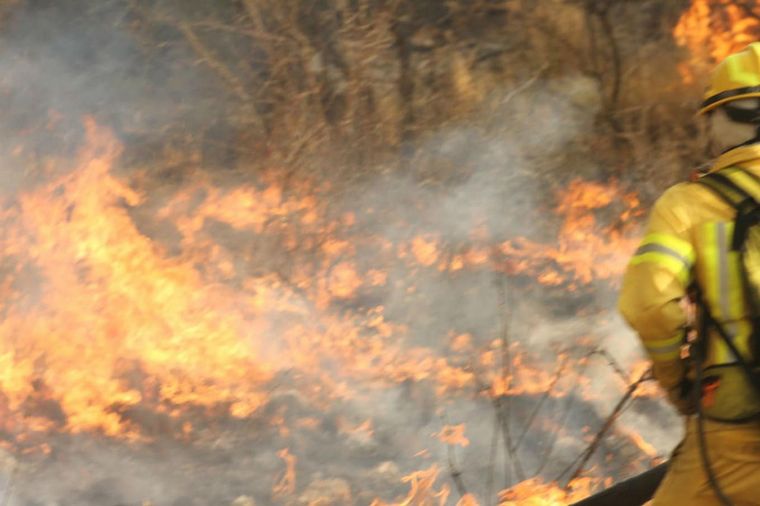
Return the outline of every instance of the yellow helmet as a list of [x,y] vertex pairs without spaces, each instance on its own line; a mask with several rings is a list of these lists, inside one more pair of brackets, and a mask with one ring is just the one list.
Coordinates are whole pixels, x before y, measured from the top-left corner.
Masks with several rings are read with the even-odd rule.
[[760,97],[760,42],[754,42],[741,51],[729,56],[715,68],[711,76],[710,86],[706,92],[698,114],[703,114],[712,110],[719,106],[732,101],[754,97]]

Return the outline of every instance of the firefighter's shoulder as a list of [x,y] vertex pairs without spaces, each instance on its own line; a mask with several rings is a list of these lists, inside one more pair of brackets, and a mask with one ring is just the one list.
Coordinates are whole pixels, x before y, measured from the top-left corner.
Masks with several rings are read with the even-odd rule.
[[650,223],[653,228],[669,230],[679,235],[685,234],[688,230],[705,222],[729,219],[732,212],[730,207],[711,189],[697,180],[678,183],[667,189],[656,201],[653,206],[650,217]]
[[706,193],[704,188],[700,185],[693,182],[689,181],[675,184],[667,189],[663,193],[655,202],[652,209],[650,219],[655,222],[662,220],[667,221],[670,226],[681,229],[687,228],[691,221],[695,207],[704,199]]

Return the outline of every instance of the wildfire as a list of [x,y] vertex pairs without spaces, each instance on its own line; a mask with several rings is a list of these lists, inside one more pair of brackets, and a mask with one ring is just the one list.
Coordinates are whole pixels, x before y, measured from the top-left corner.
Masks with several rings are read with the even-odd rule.
[[465,435],[465,424],[461,424],[454,426],[448,425],[442,428],[440,432],[433,435],[446,444],[467,447],[470,443],[469,439]]
[[693,0],[691,6],[681,17],[673,32],[676,42],[690,51],[691,59],[687,65],[682,65],[679,69],[685,82],[688,84],[695,81],[695,72],[702,73],[710,66],[722,60],[728,55],[741,50],[750,43],[760,39],[760,8],[753,2],[736,2],[732,0]]
[[[498,244],[489,241],[487,231],[478,231],[475,244],[450,255],[443,234],[428,233],[396,242],[383,237],[351,235],[358,218],[350,212],[331,218],[312,183],[304,180],[285,190],[275,177],[227,188],[200,174],[172,192],[154,216],[173,233],[147,235],[130,212],[146,203],[150,195],[112,173],[121,148],[110,132],[87,119],[87,142],[70,171],[0,204],[2,227],[0,263],[5,272],[0,289],[0,412],[4,413],[2,430],[18,443],[32,433],[92,431],[130,440],[149,439],[132,413],[140,407],[166,418],[166,432],[188,441],[195,433],[191,410],[241,419],[253,416],[269,401],[270,382],[283,370],[297,371],[299,394],[322,410],[334,401],[359,397],[358,390],[421,382],[435,395],[506,396],[549,394],[554,397],[566,396],[570,388],[556,385],[570,367],[566,355],[552,356],[549,364],[536,362],[514,341],[505,349],[501,340],[481,341],[475,332],[452,331],[441,336],[442,345],[421,346],[410,338],[408,326],[390,319],[383,304],[356,304],[365,294],[392,287],[390,269],[360,259],[360,248],[371,249],[381,258],[412,265],[414,270],[444,276],[479,269],[505,270],[569,289],[619,274],[636,244],[636,224],[642,212],[637,198],[614,181],[607,183],[574,181],[559,196],[554,210],[561,224],[557,240],[544,244],[524,238]],[[400,505],[445,504],[451,493],[447,485],[436,485],[440,472],[436,466],[407,475],[410,494]],[[502,493],[502,504],[558,504],[582,490],[567,492],[533,479]],[[296,457],[286,449],[277,453],[285,468],[273,483],[272,496],[280,499],[296,491]],[[283,439],[298,429],[317,430],[321,421],[305,415],[289,425],[283,412],[274,412],[267,421]],[[359,443],[373,440],[374,422],[337,418],[336,426]],[[433,437],[460,450],[471,444],[463,424],[444,427]],[[296,257],[302,249],[315,261],[288,263],[268,252],[273,243]],[[459,505],[476,506],[476,497],[465,494]]]
[[[595,484],[594,480],[587,478],[580,478],[572,481],[564,490],[554,483],[544,483],[541,479],[534,478],[522,482],[499,493],[499,506],[564,506],[589,496]],[[403,481],[410,484],[410,490],[406,498],[391,504],[378,501],[373,502],[371,506],[427,506],[444,505],[452,492],[447,485],[435,487],[441,473],[440,469],[434,465],[427,469],[415,472],[405,477]],[[481,504],[473,494],[465,494],[456,502],[456,506],[477,506]]]
[[658,451],[639,434],[633,431],[627,431],[628,436],[639,448],[642,452],[648,456],[653,459],[659,458]]
[[[77,168],[47,185],[19,196],[15,204],[4,207],[2,244],[5,261],[15,266],[5,282],[4,318],[0,324],[1,363],[0,384],[8,410],[25,415],[24,429],[65,428],[72,431],[98,430],[113,436],[139,437],[125,413],[131,405],[146,404],[177,418],[181,407],[228,405],[231,416],[246,417],[267,400],[260,389],[274,373],[265,358],[275,355],[318,375],[323,357],[344,362],[346,374],[402,381],[410,377],[434,377],[453,386],[465,384],[472,378],[423,347],[406,353],[387,339],[403,337],[404,329],[384,321],[381,306],[357,318],[325,317],[316,322],[312,316],[330,300],[350,297],[365,282],[351,260],[336,261],[323,276],[310,274],[288,286],[271,274],[245,279],[241,290],[215,281],[229,279],[235,274],[234,258],[201,233],[210,218],[258,232],[272,216],[297,216],[301,226],[314,223],[315,205],[310,199],[286,200],[275,186],[260,191],[243,187],[226,193],[209,187],[199,206],[190,202],[197,187],[179,194],[158,215],[173,218],[183,237],[182,256],[171,257],[137,229],[126,209],[140,203],[143,197],[111,174],[111,167],[120,149],[108,132],[87,121],[88,145],[81,151]],[[351,245],[329,242],[322,245],[326,257],[340,259],[351,253]],[[60,418],[29,408],[32,400],[38,404],[48,399],[61,405]],[[286,328],[275,327],[274,314],[290,315]],[[277,331],[285,345],[275,345],[262,337]],[[368,282],[373,285],[383,281],[376,272]],[[298,289],[312,292],[308,298],[297,297]],[[323,381],[334,384],[325,373]]]
[[[556,244],[542,244],[523,238],[501,244],[501,251],[507,259],[510,270],[515,273],[530,273],[540,282],[547,285],[569,284],[570,289],[579,284],[588,284],[594,280],[620,277],[638,243],[638,219],[644,213],[636,194],[625,191],[616,180],[606,184],[576,180],[560,195],[555,211],[563,220]],[[612,225],[602,225],[595,213],[608,212],[613,204],[618,208],[615,220],[603,220],[602,223],[611,221]]]
[[562,506],[582,499],[590,495],[592,490],[593,480],[586,478],[575,479],[565,490],[553,483],[545,483],[539,479],[529,479],[507,490],[501,492],[499,506]]
[[257,358],[255,347],[239,338],[247,324],[243,318],[230,311],[221,288],[205,285],[190,264],[162,257],[154,244],[136,229],[123,204],[136,205],[141,197],[108,172],[120,148],[90,120],[86,123],[90,143],[80,154],[79,169],[31,193],[24,194],[3,212],[3,258],[16,260],[11,277],[17,291],[4,306],[4,316],[0,324],[0,359],[4,365],[0,378],[4,401],[12,412],[24,412],[30,399],[50,398],[61,405],[63,421],[38,410],[28,416],[44,424],[63,424],[72,431],[100,430],[110,435],[135,434],[122,412],[139,403],[155,404],[172,416],[175,406],[190,403],[203,406],[226,402],[242,416],[256,409],[264,399],[258,389],[272,374]]
[[738,3],[732,0],[693,0],[690,9],[683,14],[674,30],[674,35],[678,43],[689,48],[694,55],[709,56],[714,61],[720,61],[730,54],[740,50],[750,43],[760,39],[760,9],[751,2]]
[[[435,378],[441,391],[472,385],[473,375],[425,348],[401,349],[404,328],[384,321],[382,307],[373,309],[359,319],[324,316],[314,324],[313,315],[331,300],[350,297],[367,281],[350,258],[354,246],[342,241],[328,241],[321,246],[326,257],[335,260],[324,275],[295,274],[292,288],[270,274],[244,280],[242,292],[212,280],[229,279],[235,274],[234,259],[222,248],[201,233],[209,219],[228,220],[228,225],[260,231],[270,216],[297,216],[302,225],[314,224],[315,202],[308,199],[284,199],[282,190],[270,187],[258,192],[252,188],[238,188],[227,193],[208,187],[199,205],[190,203],[198,188],[179,193],[158,215],[173,219],[183,238],[182,256],[170,257],[136,228],[125,207],[138,205],[143,197],[109,173],[120,148],[110,136],[88,120],[89,145],[80,154],[79,168],[33,192],[20,195],[16,205],[5,207],[3,249],[6,261],[14,261],[15,271],[9,279],[4,318],[0,326],[3,368],[0,383],[11,412],[23,412],[30,399],[51,399],[60,404],[65,427],[73,431],[100,430],[110,435],[138,435],[123,412],[131,406],[147,402],[175,417],[181,405],[212,406],[228,403],[231,415],[245,418],[266,400],[260,388],[272,376],[266,358],[278,353],[303,370],[319,371],[322,357],[342,362],[344,374],[401,382],[407,379]],[[38,413],[25,418],[27,427],[50,427],[50,418]],[[288,353],[260,338],[277,331]],[[273,314],[290,315],[287,327],[274,327]],[[424,266],[431,248],[420,242],[417,251]],[[370,286],[382,282],[377,272],[369,278]],[[297,297],[295,289],[311,292],[311,297]]]
[[290,453],[288,449],[284,449],[278,452],[278,456],[285,462],[285,469],[282,474],[273,487],[272,492],[272,496],[275,498],[292,494],[296,488],[296,476],[295,467],[297,463],[297,458]]
[[435,240],[431,238],[417,237],[412,241],[412,251],[414,256],[418,263],[425,266],[429,266],[435,263],[439,255],[437,246]]
[[403,500],[397,503],[390,504],[377,500],[373,502],[371,506],[445,506],[450,493],[449,486],[443,485],[440,489],[436,490],[435,485],[439,475],[440,471],[437,466],[433,465],[429,469],[414,472],[402,479],[403,483],[409,483],[410,487],[410,491],[407,497]]

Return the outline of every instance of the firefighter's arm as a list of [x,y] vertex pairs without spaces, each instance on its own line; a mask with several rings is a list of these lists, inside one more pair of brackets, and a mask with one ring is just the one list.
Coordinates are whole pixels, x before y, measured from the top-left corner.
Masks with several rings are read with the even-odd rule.
[[680,184],[667,192],[655,203],[644,238],[628,265],[623,281],[619,302],[619,308],[623,316],[639,336],[653,364],[654,376],[676,404],[681,394],[686,371],[680,353],[687,322],[687,315],[681,303],[692,281],[695,252],[689,237],[690,220],[687,208],[689,201]]

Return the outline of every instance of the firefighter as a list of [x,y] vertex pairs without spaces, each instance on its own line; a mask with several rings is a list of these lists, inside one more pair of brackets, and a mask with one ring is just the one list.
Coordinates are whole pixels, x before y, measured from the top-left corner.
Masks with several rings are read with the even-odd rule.
[[[734,203],[706,184],[707,180],[726,178],[755,199],[760,200],[760,43],[753,43],[742,51],[727,57],[714,71],[699,113],[704,119],[715,160],[703,180],[680,183],[667,190],[654,205],[642,243],[630,261],[624,277],[619,302],[621,314],[639,336],[653,364],[653,375],[685,420],[685,437],[674,453],[667,473],[654,498],[653,505],[760,505],[760,401],[747,369],[737,364],[756,364],[753,331],[760,335],[760,315],[753,314],[742,253],[731,245],[738,215]],[[685,344],[689,327],[688,294],[699,293],[699,350],[688,353]],[[695,354],[703,358],[695,364]]]

